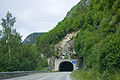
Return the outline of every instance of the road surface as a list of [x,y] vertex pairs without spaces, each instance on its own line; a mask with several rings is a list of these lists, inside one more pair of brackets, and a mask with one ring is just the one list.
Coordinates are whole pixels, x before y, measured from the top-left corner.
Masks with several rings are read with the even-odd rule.
[[14,78],[8,79],[3,79],[6,80],[71,80],[70,75],[71,72],[56,72],[52,73],[38,73],[26,76]]

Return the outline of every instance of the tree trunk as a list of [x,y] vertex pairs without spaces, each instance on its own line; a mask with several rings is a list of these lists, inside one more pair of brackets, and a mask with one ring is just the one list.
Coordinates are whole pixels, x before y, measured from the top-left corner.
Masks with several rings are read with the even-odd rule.
[[83,68],[86,69],[86,64],[85,57],[84,55],[83,64]]

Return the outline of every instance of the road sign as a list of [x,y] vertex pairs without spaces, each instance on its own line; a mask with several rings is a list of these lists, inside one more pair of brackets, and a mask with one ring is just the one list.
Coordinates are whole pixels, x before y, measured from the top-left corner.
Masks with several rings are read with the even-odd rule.
[[72,61],[73,64],[77,63],[75,62],[77,61]]

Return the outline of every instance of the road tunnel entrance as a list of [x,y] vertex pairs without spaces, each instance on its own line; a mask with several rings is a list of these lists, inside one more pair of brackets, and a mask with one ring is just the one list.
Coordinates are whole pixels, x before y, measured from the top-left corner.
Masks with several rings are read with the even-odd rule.
[[65,62],[61,62],[59,66],[59,71],[73,71],[73,64],[72,63],[68,61],[63,61]]

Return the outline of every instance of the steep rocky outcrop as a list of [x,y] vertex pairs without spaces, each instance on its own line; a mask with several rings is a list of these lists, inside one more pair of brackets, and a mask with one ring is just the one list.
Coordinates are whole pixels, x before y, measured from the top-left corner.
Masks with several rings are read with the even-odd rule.
[[54,47],[54,53],[58,54],[56,55],[58,56],[53,56],[48,59],[48,63],[50,67],[50,70],[54,70],[54,66],[55,68],[54,63],[56,58],[59,59],[72,59],[76,58],[76,54],[73,47],[74,47],[74,41],[75,39],[74,38],[77,34],[79,31],[75,32],[73,32],[66,35],[63,40],[57,43]]
[[55,47],[55,51],[58,55],[58,58],[61,59],[70,59],[74,57],[75,54],[76,56],[76,54],[73,47],[74,47],[74,38],[77,34],[79,31],[75,32],[73,32],[69,34],[66,35],[63,40],[56,44]]

